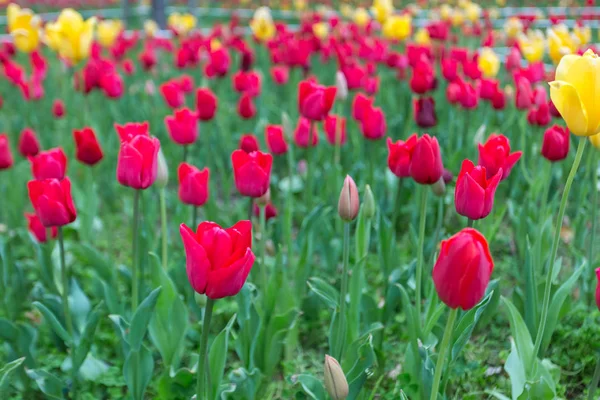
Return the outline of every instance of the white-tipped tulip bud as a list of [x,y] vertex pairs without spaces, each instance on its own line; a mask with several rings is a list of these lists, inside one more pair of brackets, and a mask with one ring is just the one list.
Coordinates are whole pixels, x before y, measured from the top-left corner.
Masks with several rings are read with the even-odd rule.
[[436,196],[440,197],[444,195],[445,193],[446,187],[444,179],[444,177],[441,177],[437,182],[432,185],[431,186],[432,191]]
[[158,188],[164,188],[168,184],[169,176],[168,168],[166,160],[162,151],[160,148],[157,158],[157,175],[155,183]]
[[349,388],[347,380],[343,371],[340,365],[336,359],[326,354],[324,365],[324,374],[325,386],[328,393],[333,400],[345,400],[349,393]]
[[354,220],[357,216],[359,211],[359,197],[357,187],[353,179],[348,175],[347,175],[344,182],[340,195],[338,203],[338,213],[341,218],[345,221],[349,222]]
[[344,74],[340,71],[337,71],[336,74],[335,82],[337,90],[336,93],[336,98],[343,101],[347,98],[348,94],[348,88],[347,81]]

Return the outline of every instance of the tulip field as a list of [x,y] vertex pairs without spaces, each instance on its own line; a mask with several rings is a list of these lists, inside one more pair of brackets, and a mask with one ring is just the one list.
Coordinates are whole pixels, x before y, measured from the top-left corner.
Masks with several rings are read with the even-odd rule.
[[0,55],[0,399],[392,400],[495,399],[499,400],[600,399],[600,69],[598,23],[600,11],[592,1],[538,2],[461,1],[234,1],[124,6],[126,19],[113,19],[118,1],[31,1],[2,5]]

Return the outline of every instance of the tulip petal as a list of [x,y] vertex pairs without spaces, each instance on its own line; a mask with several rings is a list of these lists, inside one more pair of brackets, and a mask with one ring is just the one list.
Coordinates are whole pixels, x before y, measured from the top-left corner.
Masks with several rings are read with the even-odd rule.
[[211,271],[209,275],[209,283],[205,294],[212,299],[217,299],[236,295],[242,288],[246,280],[255,261],[255,257],[250,248],[247,248],[244,256],[229,266]]
[[563,81],[554,81],[550,83],[550,96],[555,106],[567,124],[570,131],[579,136],[588,136],[587,130],[588,122],[588,117],[577,91],[570,83]]
[[186,255],[186,270],[190,284],[197,293],[204,294],[208,283],[208,273],[210,269],[210,264],[205,249],[197,241],[194,232],[184,224],[180,224],[180,231]]

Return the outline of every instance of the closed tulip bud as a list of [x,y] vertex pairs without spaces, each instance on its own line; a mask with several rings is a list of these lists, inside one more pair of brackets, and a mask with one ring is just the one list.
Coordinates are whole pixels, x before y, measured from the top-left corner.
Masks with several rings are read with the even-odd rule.
[[[123,127],[118,127],[121,140],[121,145],[118,157],[117,166],[117,176],[118,182],[122,185],[138,189],[146,189],[152,185],[156,179],[158,171],[158,154],[160,147],[160,143],[158,139],[150,136],[147,131],[148,127],[147,124],[128,124]],[[132,131],[132,133],[124,133],[127,131]]]
[[343,371],[340,365],[336,359],[328,355],[325,355],[324,372],[325,387],[330,397],[334,400],[345,400],[349,393],[349,388],[347,380]]
[[363,212],[366,218],[370,219],[374,217],[376,210],[376,206],[373,194],[369,184],[367,184],[365,188],[365,192],[364,199],[362,207],[363,207]]
[[598,281],[595,293],[595,298],[597,307],[600,311],[600,268],[596,268],[595,272]]
[[239,147],[239,148],[247,153],[250,153],[255,151],[259,151],[260,149],[257,137],[252,134],[245,134],[240,138]]
[[11,167],[14,162],[7,134],[0,134],[0,170],[7,169]]
[[166,160],[162,151],[162,149],[159,149],[157,160],[157,176],[155,182],[158,188],[163,188],[167,186],[169,178],[168,166]]
[[410,175],[417,183],[430,185],[436,183],[442,176],[444,170],[439,146],[437,138],[425,134],[420,138],[418,139],[413,150],[410,167]]
[[289,78],[289,68],[286,66],[273,66],[270,70],[271,76],[275,84],[280,85],[284,85],[288,82]]
[[36,180],[55,179],[62,180],[65,176],[67,165],[67,158],[62,148],[49,149],[51,150],[41,152],[37,155],[29,158],[31,164],[32,174]]
[[71,195],[71,183],[68,177],[60,181],[57,179],[49,179],[38,181],[32,181],[28,182],[28,190],[31,203],[42,224],[46,227],[56,227],[66,225],[74,221],[77,215],[76,210]]
[[294,132],[294,142],[297,146],[302,148],[313,147],[318,144],[318,135],[317,126],[312,124],[310,120],[300,117],[296,128]]
[[435,110],[435,100],[431,97],[422,97],[414,101],[413,105],[414,109],[414,117],[415,121],[419,127],[426,128],[432,127],[437,124],[437,120]]
[[455,309],[460,307],[464,310],[470,310],[483,298],[494,267],[494,263],[490,253],[487,241],[481,233],[472,228],[466,228],[441,243],[441,249],[437,260],[433,268],[432,275],[436,291],[441,300],[450,308]]
[[552,162],[560,161],[566,158],[569,151],[570,142],[569,129],[556,125],[554,125],[546,130],[544,134],[541,153],[546,159]]
[[342,189],[340,195],[338,203],[338,214],[344,221],[348,222],[353,221],[357,217],[359,210],[359,197],[357,188],[355,183],[353,179],[348,175],[347,175],[344,181]]
[[164,120],[170,137],[174,142],[180,145],[188,145],[194,143],[198,136],[198,114],[186,108],[184,108],[174,112],[174,114],[166,116]]
[[364,111],[361,121],[361,132],[366,139],[371,140],[376,140],[380,139],[385,136],[387,129],[386,117],[385,114],[381,108],[370,105]]
[[248,93],[244,93],[240,98],[238,104],[238,114],[244,119],[252,119],[256,114],[257,110],[252,98]]
[[94,131],[90,127],[86,127],[80,130],[73,130],[73,135],[76,146],[76,159],[82,163],[92,166],[99,162],[103,157],[103,153]]
[[327,141],[332,145],[341,145],[345,144],[347,140],[346,125],[346,121],[345,117],[341,117],[337,115],[331,114],[326,119],[324,123],[324,129],[326,136]]
[[178,172],[179,192],[178,190],[179,198],[182,203],[198,207],[203,206],[209,198],[209,184],[210,172],[208,168],[200,170],[190,164],[184,162],[179,165]]
[[455,206],[458,214],[468,217],[469,219],[476,220],[484,218],[491,212],[493,206],[495,193],[501,179],[503,172],[501,168],[489,179],[486,174],[486,168],[482,166],[476,166],[469,160],[464,160],[462,164],[461,170],[458,176],[455,191]]
[[231,156],[233,168],[235,185],[241,195],[255,198],[263,196],[269,190],[272,162],[272,155],[257,151],[249,154],[241,150],[235,150]]
[[210,88],[199,88],[196,92],[196,105],[197,109],[198,117],[201,121],[208,121],[212,120],[215,115],[217,108],[218,102],[217,98]]
[[431,186],[432,192],[433,192],[435,196],[440,197],[444,196],[446,188],[444,177],[442,176],[439,180],[432,185]]
[[345,75],[341,71],[337,71],[335,79],[337,92],[336,93],[336,98],[343,101],[347,98],[348,94],[348,86]]
[[265,140],[267,144],[268,149],[272,154],[279,155],[287,153],[288,149],[288,145],[285,138],[283,127],[280,125],[267,125],[265,128]]
[[25,128],[21,133],[18,143],[18,148],[19,152],[23,157],[34,156],[38,154],[40,150],[40,146],[39,141],[35,132],[30,128]]
[[166,104],[173,109],[181,107],[185,102],[185,98],[184,93],[178,83],[173,81],[162,83],[160,87],[160,92]]
[[306,80],[299,83],[298,92],[298,106],[300,114],[304,117],[311,120],[318,121],[324,120],[332,108],[336,95],[337,87],[326,87],[309,80]]
[[62,101],[57,99],[58,100],[55,100],[53,104],[52,109],[53,116],[57,119],[58,119],[62,118],[65,114],[65,106],[63,102]]

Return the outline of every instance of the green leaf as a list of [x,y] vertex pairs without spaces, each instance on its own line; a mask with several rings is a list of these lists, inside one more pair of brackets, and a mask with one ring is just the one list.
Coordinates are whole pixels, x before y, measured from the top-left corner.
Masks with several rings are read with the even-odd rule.
[[101,301],[89,314],[80,339],[75,349],[73,359],[73,368],[78,371],[88,354],[92,345],[96,330],[100,317],[100,312],[103,307],[103,303]]
[[537,359],[533,353],[534,347],[530,334],[521,315],[509,299],[502,297],[502,299],[507,309],[508,313],[511,330],[511,333],[515,341],[516,349],[518,353],[518,357],[524,365],[526,370],[527,375],[534,363]]
[[87,244],[77,244],[70,247],[70,251],[82,266],[88,266],[98,274],[105,282],[113,282],[115,266],[108,260],[104,257],[105,256],[93,247]]
[[70,310],[73,320],[75,331],[75,335],[76,337],[83,328],[86,322],[86,319],[91,309],[91,304],[88,298],[82,290],[75,279],[71,279],[69,286],[69,298]]
[[272,376],[274,369],[280,360],[283,347],[283,340],[286,334],[294,325],[299,312],[296,308],[292,308],[284,313],[276,315],[270,319],[265,333],[264,362],[264,368],[261,372],[267,376]]
[[525,368],[515,345],[515,341],[511,339],[511,351],[505,363],[504,368],[510,378],[511,386],[512,399],[517,400],[525,390],[526,380],[526,375]]
[[349,391],[348,400],[353,400],[357,398],[368,377],[370,370],[374,365],[376,361],[376,358],[372,343],[372,335],[368,334],[363,336],[350,346],[345,357],[350,360],[354,360],[354,364],[346,374],[349,385]]
[[109,318],[113,323],[114,328],[120,339],[122,346],[123,354],[128,354],[130,347],[128,339],[128,334],[130,325],[124,318],[118,315],[109,315]]
[[36,382],[39,388],[48,398],[53,399],[64,399],[63,394],[64,382],[54,375],[44,370],[40,369],[32,369],[30,370],[26,370],[27,375]]
[[150,293],[138,307],[133,316],[128,337],[128,341],[132,351],[138,351],[140,348],[148,327],[149,322],[153,315],[158,298],[161,291],[161,287],[158,287]]
[[66,330],[58,319],[51,310],[41,303],[36,301],[32,303],[42,314],[46,320],[50,325],[53,331],[67,344],[72,343],[72,338]]
[[339,293],[336,288],[335,288],[326,282],[322,279],[317,277],[312,277],[306,282],[310,290],[314,293],[330,308],[335,310],[339,304]]
[[243,368],[239,368],[232,371],[229,375],[229,379],[235,386],[234,394],[235,393],[239,395],[230,397],[232,398],[237,398],[247,400],[254,400],[262,379],[262,374],[256,367],[250,372]]
[[246,283],[243,287],[239,294],[235,296],[238,306],[237,322],[240,327],[237,339],[235,343],[236,352],[240,358],[244,366],[250,369],[254,368],[255,351],[258,344],[259,335],[262,328],[262,320],[256,309],[252,299],[251,284]]
[[143,400],[145,391],[147,386],[151,380],[154,367],[154,361],[152,357],[152,353],[144,346],[140,346],[138,350],[132,349],[129,353],[123,367],[123,373],[125,381],[129,389],[130,394],[134,400]]
[[311,399],[316,400],[326,400],[327,398],[325,390],[321,381],[315,377],[311,375],[305,374],[300,374],[292,377],[293,382],[300,385],[305,394]]
[[474,329],[481,316],[491,301],[494,292],[492,291],[485,296],[476,306],[465,313],[459,321],[454,331],[454,339],[451,350],[451,360],[455,360],[460,352],[469,340]]
[[225,327],[214,340],[211,345],[209,355],[210,385],[210,399],[217,400],[218,398],[218,393],[224,373],[225,365],[227,357],[229,336],[232,326],[236,319],[236,315],[234,315]]
[[12,375],[16,372],[17,368],[21,366],[25,360],[25,356],[15,360],[4,365],[0,370],[0,395],[5,396],[12,378]]

